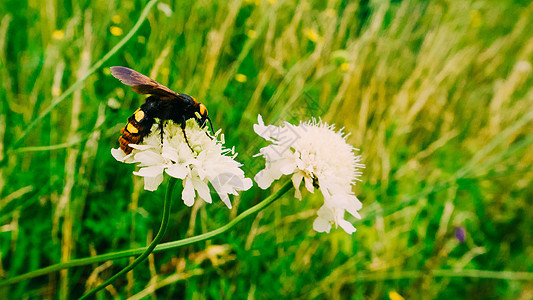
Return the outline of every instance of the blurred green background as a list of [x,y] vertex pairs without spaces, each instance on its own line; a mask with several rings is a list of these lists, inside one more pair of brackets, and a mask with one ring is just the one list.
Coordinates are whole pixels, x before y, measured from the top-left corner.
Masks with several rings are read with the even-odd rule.
[[[360,150],[366,167],[362,180],[354,189],[363,203],[362,220],[349,219],[359,230],[351,236],[336,228],[329,234],[317,234],[311,227],[322,197],[307,193],[300,203],[289,194],[228,232],[209,241],[152,255],[149,260],[99,294],[99,298],[270,299],[274,298],[373,299],[429,298],[526,299],[533,298],[533,146],[533,73],[533,5],[528,1],[481,0],[477,1],[290,1],[161,1],[153,7],[137,33],[67,98],[45,114],[52,104],[130,31],[146,5],[145,1],[4,0],[0,4],[0,193],[0,278],[8,278],[66,260],[145,246],[159,227],[165,188],[150,193],[142,190],[142,180],[131,175],[135,167],[116,162],[110,154],[127,119],[144,100],[110,75],[109,66],[126,66],[148,75],[176,91],[192,95],[207,105],[216,127],[223,129],[228,148],[234,145],[248,177],[252,178],[264,165],[262,158],[252,158],[264,144],[251,128],[260,113],[267,123],[296,122],[318,116],[351,134],[347,141]],[[129,263],[128,258],[111,262],[73,268],[0,288],[0,299],[76,298]],[[228,210],[213,192],[214,204],[187,208],[179,198],[174,201],[166,242],[216,229],[273,192],[255,187],[232,199],[235,208]],[[456,230],[465,230],[465,242],[456,239]],[[24,136],[30,122],[37,124]]]

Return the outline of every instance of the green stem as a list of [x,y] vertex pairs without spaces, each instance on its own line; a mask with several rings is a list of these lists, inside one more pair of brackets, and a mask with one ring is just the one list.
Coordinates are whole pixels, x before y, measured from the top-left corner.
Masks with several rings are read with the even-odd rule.
[[[153,252],[155,253],[177,248],[212,238],[227,231],[247,217],[260,211],[279,198],[289,190],[292,186],[292,181],[289,180],[278,190],[264,200],[240,214],[226,225],[212,231],[196,236],[176,241],[161,244],[156,247]],[[12,284],[25,280],[44,275],[67,268],[87,265],[104,261],[124,258],[138,255],[146,251],[146,247],[140,248],[121,251],[77,259],[57,264],[29,272],[24,274],[0,281],[0,286]]]
[[[130,40],[138,30],[146,18],[151,9],[158,0],[151,0],[142,11],[140,16],[136,23],[128,33],[108,52],[89,69],[85,75],[84,75],[57,98],[53,99],[50,105],[42,111],[40,115],[36,118],[28,125],[25,128],[24,132],[18,136],[17,140],[12,144],[6,152],[7,153],[15,149],[22,141],[33,129],[40,122],[56,107],[75,91],[82,87],[85,80],[98,69]],[[5,164],[7,155],[0,162],[0,167]]]
[[129,265],[97,287],[81,297],[80,300],[85,299],[95,294],[113,282],[118,278],[132,270],[139,264],[145,260],[153,251],[154,249],[164,236],[168,226],[168,222],[170,214],[170,210],[172,201],[172,192],[177,181],[175,178],[171,178],[168,185],[165,198],[164,204],[163,215],[161,225],[159,231],[151,243],[145,251]]

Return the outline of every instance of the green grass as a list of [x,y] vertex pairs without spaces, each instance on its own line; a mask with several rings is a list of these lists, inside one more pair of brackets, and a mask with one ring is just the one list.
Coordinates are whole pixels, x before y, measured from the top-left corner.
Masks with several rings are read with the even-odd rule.
[[[533,27],[533,5],[525,1],[327,1],[230,1],[223,3],[204,1],[161,2],[153,7],[135,35],[94,73],[89,72],[133,28],[146,4],[142,1],[5,1],[0,2],[0,234],[0,278],[8,278],[67,260],[146,246],[159,227],[165,190],[145,192],[141,180],[132,176],[133,166],[116,162],[110,154],[128,117],[145,100],[111,77],[108,67],[121,64],[139,71],[180,92],[188,93],[207,105],[215,127],[223,129],[228,147],[235,146],[248,177],[254,177],[265,161],[253,157],[264,144],[251,128],[260,113],[267,123],[293,122],[318,117],[351,133],[347,141],[361,150],[366,168],[361,181],[354,190],[364,205],[356,233],[350,236],[338,229],[329,234],[317,234],[311,227],[321,197],[307,193],[301,203],[288,195],[250,219],[210,241],[158,253],[100,294],[100,298],[154,296],[161,298],[269,299],[273,298],[386,299],[392,290],[407,298],[482,298],[528,299],[533,292],[533,170],[533,69],[533,40],[529,28]],[[120,270],[130,260],[121,259],[108,263],[83,266],[0,287],[0,299],[75,298]],[[214,204],[189,209],[178,199],[173,203],[168,230],[163,243],[215,230],[280,187],[264,191],[256,186],[232,200],[234,208],[229,212],[213,193]],[[466,241],[460,244],[455,237],[456,226],[466,229]],[[57,102],[72,85],[73,93]],[[74,85],[89,74],[82,85]]]

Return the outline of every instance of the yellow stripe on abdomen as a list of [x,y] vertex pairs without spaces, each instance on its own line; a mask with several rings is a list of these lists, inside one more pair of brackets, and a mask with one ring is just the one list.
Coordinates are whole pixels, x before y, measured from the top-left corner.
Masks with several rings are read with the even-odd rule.
[[126,127],[126,130],[131,133],[134,134],[138,133],[139,132],[138,130],[133,124],[129,123],[128,123]]
[[137,122],[139,122],[144,119],[145,115],[144,111],[143,111],[139,109],[135,112],[134,117]]

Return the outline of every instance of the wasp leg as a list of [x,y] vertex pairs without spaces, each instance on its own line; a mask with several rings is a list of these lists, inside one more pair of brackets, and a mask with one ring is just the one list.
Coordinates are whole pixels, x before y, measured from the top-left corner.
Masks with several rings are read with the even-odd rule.
[[161,118],[159,124],[160,136],[161,140],[161,144],[163,144],[164,128],[164,120],[162,119]]
[[185,140],[187,144],[193,153],[194,153],[194,151],[189,142],[185,131],[186,123],[186,121],[184,117],[182,123],[181,121],[181,126],[180,126],[182,130],[184,137]]

